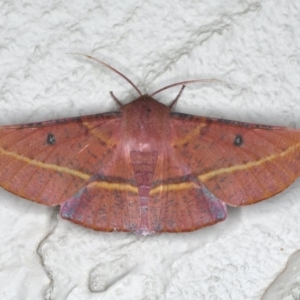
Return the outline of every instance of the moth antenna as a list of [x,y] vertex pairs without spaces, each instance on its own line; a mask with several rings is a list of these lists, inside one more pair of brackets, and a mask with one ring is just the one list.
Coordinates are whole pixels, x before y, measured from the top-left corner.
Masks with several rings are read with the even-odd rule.
[[142,96],[142,94],[141,92],[133,82],[123,74],[122,73],[111,66],[100,60],[89,55],[84,54],[80,53],[66,53],[68,54],[72,54],[84,56],[97,62],[103,65],[119,75],[124,79],[137,91],[140,96]]
[[185,85],[183,85],[175,99],[172,101],[170,105],[169,106],[171,110],[175,104],[176,104],[180,97],[185,87]]
[[149,96],[153,96],[167,89],[180,85],[184,85],[193,83],[202,82],[209,82],[220,81],[222,80],[214,79],[194,79],[196,80],[191,80],[179,82],[166,86],[156,91]]
[[114,101],[121,107],[124,105],[117,99],[117,97],[112,93],[114,92],[110,91],[110,94]]

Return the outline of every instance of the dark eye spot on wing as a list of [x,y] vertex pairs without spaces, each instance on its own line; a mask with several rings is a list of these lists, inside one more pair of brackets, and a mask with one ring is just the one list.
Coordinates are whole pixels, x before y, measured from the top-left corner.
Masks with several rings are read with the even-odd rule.
[[234,139],[233,145],[234,143],[234,145],[239,147],[240,146],[243,144],[243,140],[241,135],[237,134]]
[[56,143],[55,136],[51,133],[49,133],[47,137],[47,140],[46,141],[48,145],[54,145]]

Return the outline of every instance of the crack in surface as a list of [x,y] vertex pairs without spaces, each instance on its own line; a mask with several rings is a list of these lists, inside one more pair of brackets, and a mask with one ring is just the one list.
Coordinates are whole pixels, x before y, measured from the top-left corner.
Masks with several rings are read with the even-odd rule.
[[37,253],[40,259],[41,264],[46,274],[50,281],[50,282],[45,294],[45,299],[48,300],[52,300],[53,298],[54,280],[52,275],[52,271],[46,266],[45,261],[45,255],[42,250],[43,245],[47,242],[48,238],[53,234],[56,229],[58,225],[59,206],[57,206],[53,211],[51,218],[50,225],[50,230],[41,240],[36,249],[36,253]]

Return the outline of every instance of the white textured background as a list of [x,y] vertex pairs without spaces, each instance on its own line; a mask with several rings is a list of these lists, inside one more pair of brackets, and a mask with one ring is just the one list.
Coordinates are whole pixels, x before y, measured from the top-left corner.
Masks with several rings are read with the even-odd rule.
[[[283,1],[279,0],[259,0],[147,1],[35,1],[31,0],[23,1],[0,0],[0,124],[22,123],[115,110],[116,106],[109,95],[110,89],[125,103],[137,97],[134,90],[118,76],[85,58],[64,54],[68,52],[79,52],[89,54],[104,60],[126,74],[145,92],[153,91],[162,86],[181,80],[197,78],[217,78],[225,80],[228,84],[193,85],[187,87],[175,110],[182,112],[259,123],[300,127],[300,0]],[[58,209],[46,207],[24,200],[5,191],[0,190],[0,299],[56,299],[80,300],[91,299],[139,299],[143,300],[166,299],[295,299],[300,293],[299,278],[300,266],[298,253],[292,254],[300,248],[300,180],[279,195],[256,205],[240,208],[229,208],[228,219],[217,225],[191,233],[177,234],[163,234],[147,237],[138,237],[132,234],[95,232],[62,220],[58,215]],[[177,92],[179,88],[160,93],[157,99],[168,104]]]

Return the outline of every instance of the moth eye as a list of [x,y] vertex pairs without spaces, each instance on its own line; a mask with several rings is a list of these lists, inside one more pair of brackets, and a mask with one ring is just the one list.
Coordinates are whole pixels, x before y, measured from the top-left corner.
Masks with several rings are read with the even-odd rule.
[[48,145],[54,145],[56,141],[55,138],[55,136],[51,133],[49,133],[47,137],[47,140],[46,141]]
[[237,134],[235,137],[233,144],[236,146],[241,146],[243,144],[243,140],[241,135]]

